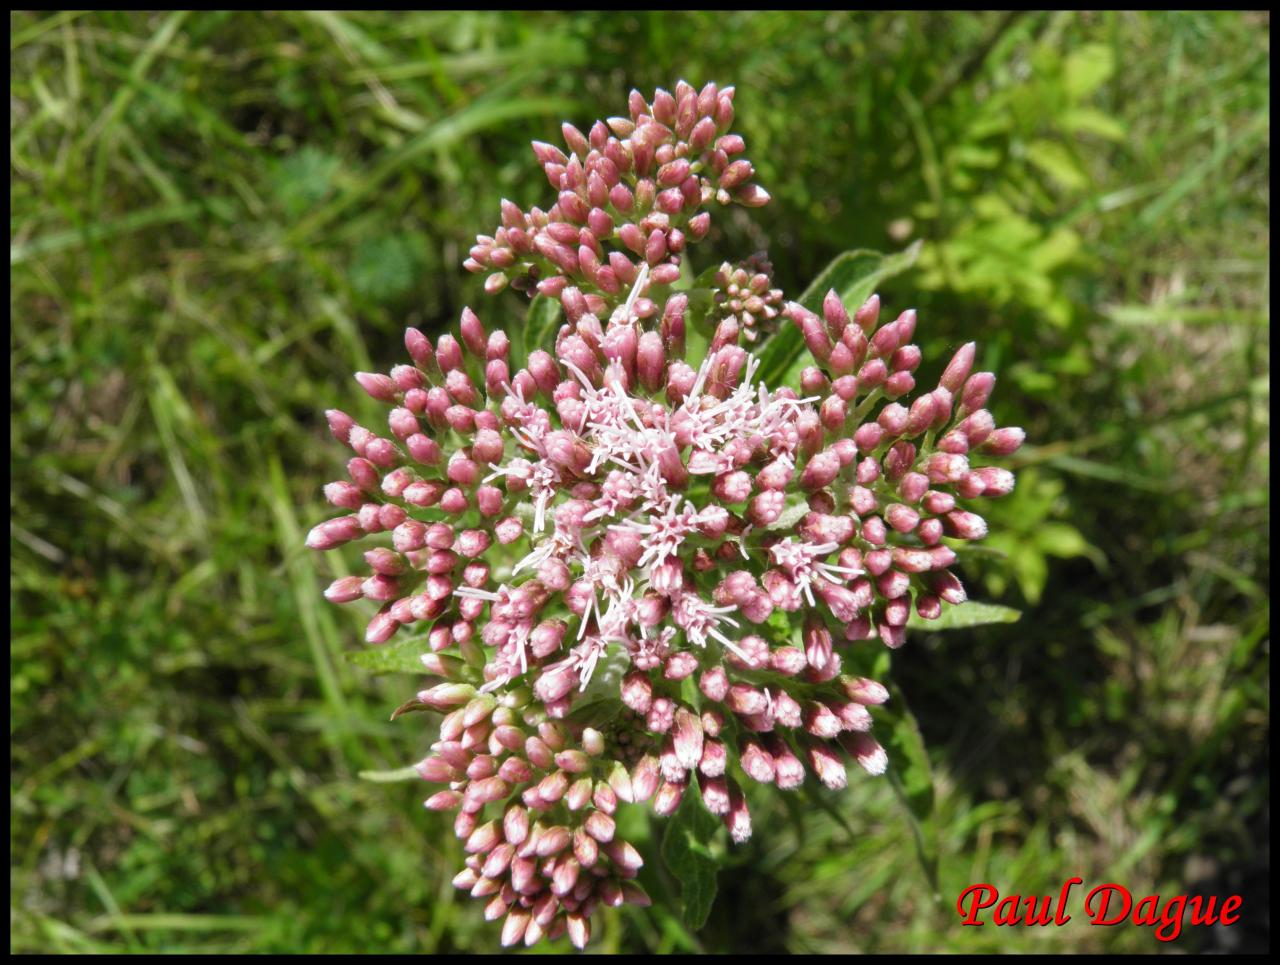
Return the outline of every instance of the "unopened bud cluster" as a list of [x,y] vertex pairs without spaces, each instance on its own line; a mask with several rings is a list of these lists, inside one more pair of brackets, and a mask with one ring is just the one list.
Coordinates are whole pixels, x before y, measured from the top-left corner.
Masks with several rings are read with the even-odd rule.
[[[401,631],[421,633],[425,669],[442,679],[415,700],[446,715],[420,775],[446,787],[426,801],[429,809],[456,810],[455,829],[469,856],[454,884],[481,899],[507,945],[565,933],[581,948],[597,907],[649,900],[634,880],[641,856],[617,835],[617,807],[650,800],[657,814],[671,815],[695,781],[704,806],[722,818],[736,842],[752,834],[744,780],[797,788],[809,774],[830,788],[846,785],[846,760],[879,775],[888,761],[871,732],[872,708],[889,698],[884,686],[842,669],[842,654],[866,639],[900,647],[912,609],[926,621],[964,600],[953,544],[986,535],[973,500],[1009,493],[1014,477],[984,458],[1012,453],[1023,431],[997,427],[985,406],[995,381],[991,373],[973,372],[974,344],[959,348],[935,385],[917,392],[913,310],[885,321],[877,296],[850,311],[833,290],[816,313],[781,299],[761,261],[721,268],[698,316],[689,293],[672,289],[686,245],[706,235],[710,203],[764,203],[732,121],[732,90],[682,85],[673,94],[630,95],[630,116],[596,124],[586,136],[566,124],[567,154],[541,143],[534,150],[560,197],[547,213],[503,204],[503,228],[473,248],[466,267],[491,272],[486,288],[514,287],[559,299],[565,321],[551,344],[516,360],[502,326],[490,332],[468,308],[455,335],[405,334],[410,363],[356,377],[368,395],[390,406],[386,431],[365,428],[337,409],[327,413],[333,435],[353,450],[347,478],[327,485],[325,495],[342,514],[313,528],[306,544],[322,550],[372,536],[367,575],[337,579],[325,593],[332,602],[374,601],[366,640],[380,645]],[[792,386],[763,386],[748,345],[774,317],[796,326],[814,362]],[[597,702],[602,684],[618,709],[606,724],[578,712]],[[705,352],[686,353],[694,324],[707,334]]]
[[762,254],[756,254],[735,268],[725,261],[715,276],[715,319],[733,322],[738,325],[746,342],[752,344],[773,331],[783,303],[784,295],[781,289],[772,287],[772,266]]
[[[571,285],[583,292],[588,310],[601,316],[606,300],[630,289],[645,266],[656,285],[668,285],[680,277],[680,260],[687,243],[704,239],[711,225],[710,208],[735,203],[755,208],[768,202],[768,194],[751,180],[755,173],[741,137],[732,133],[734,87],[719,90],[713,82],[698,91],[681,81],[673,94],[658,89],[650,105],[637,90],[629,96],[629,115],[596,122],[585,134],[567,122],[561,127],[568,153],[553,145],[535,141],[534,152],[552,187],[558,192],[556,203],[546,212],[534,206],[527,214],[509,200],[502,203],[502,223],[492,236],[479,235],[464,266],[472,272],[488,272],[485,289],[492,294],[508,285],[557,298]],[[642,304],[636,314],[648,317]]]

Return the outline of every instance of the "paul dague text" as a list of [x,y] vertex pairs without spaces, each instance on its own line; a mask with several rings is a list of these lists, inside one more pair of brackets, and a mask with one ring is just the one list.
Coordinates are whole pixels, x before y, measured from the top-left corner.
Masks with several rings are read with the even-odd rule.
[[[1155,894],[1136,899],[1122,884],[1104,883],[1093,888],[1083,896],[1083,914],[1096,926],[1134,925],[1153,928],[1156,939],[1167,942],[1178,938],[1184,926],[1229,925],[1238,922],[1242,898],[1236,894],[1229,897],[1176,895],[1166,900]],[[971,885],[960,893],[956,905],[963,926],[983,926],[989,921],[996,925],[1031,925],[1060,927],[1072,919],[1068,909],[1073,890],[1084,883],[1081,877],[1072,877],[1064,883],[1056,899],[1051,896],[1001,895],[995,886],[984,883]]]

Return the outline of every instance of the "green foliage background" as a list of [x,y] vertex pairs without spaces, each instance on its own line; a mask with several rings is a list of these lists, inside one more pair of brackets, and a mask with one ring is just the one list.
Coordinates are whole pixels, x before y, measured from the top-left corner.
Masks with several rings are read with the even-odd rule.
[[1142,928],[958,928],[954,897],[976,880],[1024,894],[1054,894],[1067,876],[1126,883],[1134,892],[1243,894],[1243,923],[1182,938],[1176,948],[1258,951],[1269,946],[1269,19],[1265,14],[419,13],[11,14],[11,949],[18,951],[484,951],[497,935],[449,884],[459,853],[443,819],[421,811],[422,785],[361,780],[419,759],[431,737],[423,716],[386,721],[413,684],[347,663],[362,619],[320,599],[332,563],[302,550],[302,533],[325,512],[319,487],[342,467],[320,413],[334,403],[372,419],[349,372],[392,364],[406,323],[437,332],[471,302],[490,325],[520,324],[515,295],[489,302],[459,265],[474,235],[494,227],[499,197],[546,203],[547,187],[526,142],[621,111],[630,86],[735,82],[741,128],[774,205],[728,219],[713,256],[769,251],[784,289],[797,294],[837,251],[925,243],[917,267],[880,288],[889,307],[917,306],[925,356],[940,368],[950,346],[977,337],[981,364],[1000,373],[996,417],[1028,428],[1017,493],[994,509],[989,550],[964,569],[975,596],[1026,609],[1020,623],[914,636],[893,661],[894,681],[920,721],[935,780],[938,898],[915,858],[914,832],[887,780],[856,780],[845,794],[752,794],[757,835],[744,847],[709,841],[725,867],[707,925],[692,933],[679,920],[678,886],[660,861],[661,830],[634,816],[655,908],[605,918],[595,946],[606,950],[801,951],[1169,950]]

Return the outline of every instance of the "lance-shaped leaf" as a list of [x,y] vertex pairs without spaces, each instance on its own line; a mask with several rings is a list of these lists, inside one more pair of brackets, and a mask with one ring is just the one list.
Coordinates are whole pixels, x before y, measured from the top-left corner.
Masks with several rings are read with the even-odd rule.
[[[901,252],[890,255],[864,249],[852,250],[837,256],[813,281],[797,301],[813,312],[820,312],[822,301],[827,291],[835,289],[851,311],[856,310],[876,289],[882,282],[907,270],[914,265],[922,244],[918,241]],[[761,363],[758,377],[769,387],[793,384],[806,364],[805,343],[798,327],[785,321],[780,330],[769,339],[760,353]]]
[[889,759],[886,775],[897,798],[902,803],[914,837],[918,859],[936,897],[938,893],[938,837],[934,814],[934,788],[930,763],[920,729],[899,688],[889,683],[890,701],[875,710],[875,734],[884,746]]
[[717,888],[716,878],[718,864],[708,844],[720,823],[704,806],[696,782],[691,782],[685,792],[680,806],[669,820],[661,847],[662,858],[672,875],[680,882],[683,920],[691,930],[697,930],[705,924],[714,900]]
[[358,772],[358,777],[362,780],[378,783],[386,783],[403,782],[413,780],[422,780],[415,766],[409,766],[400,769],[379,771],[367,770]]
[[382,646],[367,648],[345,654],[345,660],[374,673],[411,673],[421,675],[427,673],[421,661],[421,655],[430,649],[424,637],[413,637]]
[[537,295],[531,300],[523,333],[523,345],[526,361],[529,353],[539,349],[553,353],[555,336],[563,320],[562,312],[559,301],[542,295]]
[[1001,605],[970,601],[956,606],[945,606],[937,620],[924,620],[913,610],[907,624],[911,629],[936,631],[967,628],[992,624],[1004,624],[1017,622],[1023,614],[1019,610]]

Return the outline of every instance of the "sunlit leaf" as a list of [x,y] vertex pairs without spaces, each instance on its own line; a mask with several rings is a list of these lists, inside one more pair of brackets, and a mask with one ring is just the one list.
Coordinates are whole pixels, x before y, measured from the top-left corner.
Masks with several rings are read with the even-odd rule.
[[409,766],[398,769],[377,771],[371,770],[359,771],[358,778],[377,783],[388,783],[403,782],[421,779],[415,767]]
[[1026,156],[1029,161],[1062,187],[1071,190],[1081,190],[1089,184],[1088,176],[1081,169],[1068,150],[1060,143],[1041,139],[1033,142],[1026,147]]
[[1081,107],[1069,110],[1060,115],[1059,121],[1063,129],[1075,133],[1088,133],[1111,141],[1122,141],[1126,135],[1126,130],[1123,124],[1109,115],[1097,109]]
[[1063,81],[1069,95],[1076,99],[1081,99],[1092,92],[1109,78],[1114,70],[1114,56],[1110,47],[1103,44],[1086,44],[1073,51],[1067,56],[1063,68]]
[[375,673],[408,673],[425,674],[426,672],[420,658],[429,648],[422,637],[410,637],[391,644],[345,653],[345,659],[349,662]]
[[1001,605],[971,601],[957,606],[946,606],[937,620],[925,620],[913,611],[908,622],[908,627],[935,631],[967,628],[985,625],[1017,622],[1022,615],[1020,610]]

